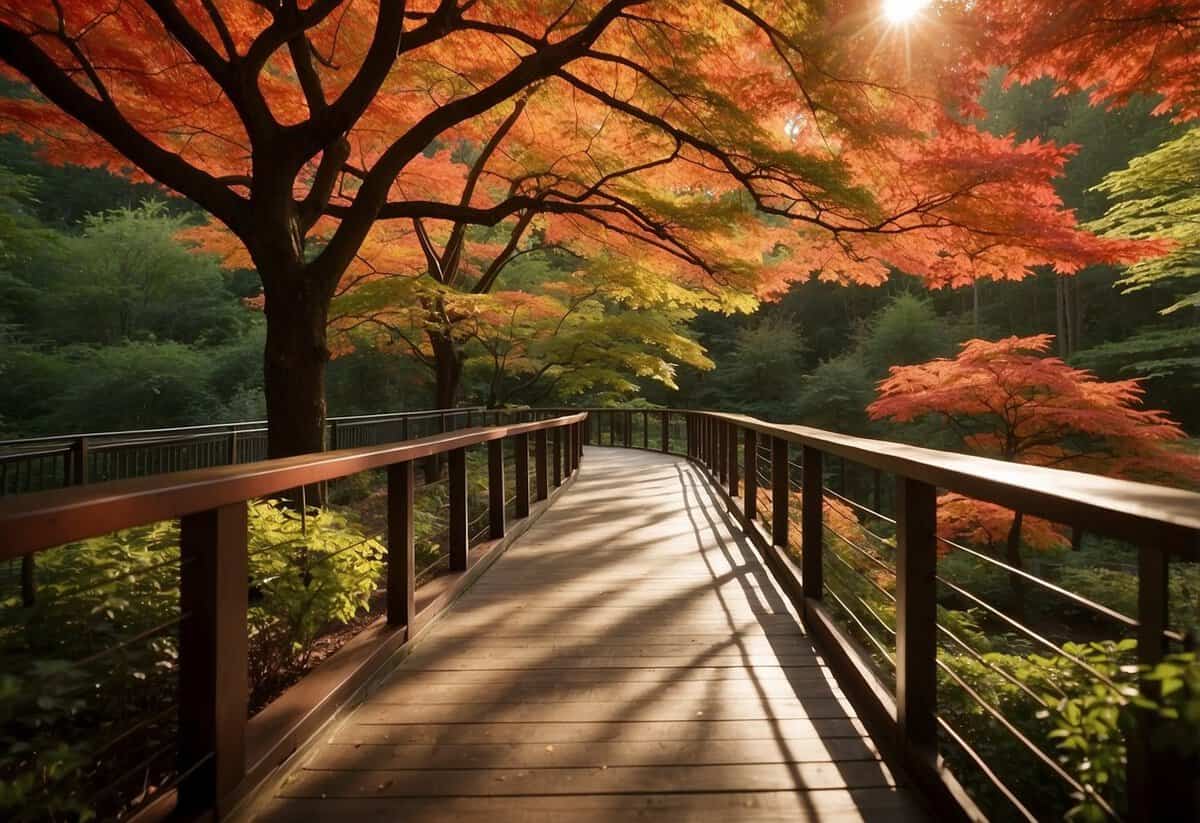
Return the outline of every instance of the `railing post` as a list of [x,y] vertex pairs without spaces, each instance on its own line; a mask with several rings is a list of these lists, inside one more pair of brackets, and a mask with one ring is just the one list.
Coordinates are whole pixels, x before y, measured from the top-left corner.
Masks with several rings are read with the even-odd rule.
[[816,448],[804,446],[802,452],[802,511],[801,520],[802,586],[804,597],[819,600],[823,597],[823,453]]
[[387,520],[388,549],[387,566],[387,623],[393,626],[411,626],[415,613],[415,532],[414,509],[415,487],[414,465],[412,461],[388,465]]
[[500,539],[505,535],[506,525],[505,518],[506,496],[504,484],[504,464],[503,453],[504,439],[488,440],[488,484],[489,506],[489,531],[491,539]]
[[898,477],[896,501],[897,526],[896,577],[896,698],[899,745],[907,755],[932,764],[936,757],[937,740],[936,595],[936,489],[932,485],[905,477]]
[[744,466],[744,489],[743,512],[747,521],[751,522],[757,517],[757,432],[748,428],[744,432],[743,456]]
[[548,496],[547,435],[545,429],[540,429],[535,432],[534,438],[535,444],[535,467],[536,497],[538,501],[546,500]]
[[466,571],[468,564],[469,534],[468,491],[465,448],[458,448],[449,452],[448,465],[449,507],[449,562],[451,571]]
[[643,423],[642,449],[648,449],[649,445],[648,431],[649,429],[649,411],[642,411]]
[[670,453],[670,412],[665,410],[661,412],[661,451],[665,454]]
[[406,441],[410,439],[409,416],[404,416],[401,420],[401,428],[402,440]]
[[72,485],[82,485],[88,483],[88,457],[89,447],[87,438],[80,437],[75,439],[71,448],[72,462]]
[[238,433],[237,429],[233,429],[230,433],[229,444],[227,455],[228,465],[236,465],[238,461]]
[[[1186,820],[1200,819],[1200,780],[1195,761],[1152,743],[1156,725],[1163,722],[1152,711],[1136,710],[1136,726],[1127,742],[1127,791],[1130,821]],[[1169,596],[1168,589],[1170,554],[1177,546],[1186,547],[1190,538],[1182,532],[1175,541],[1166,540],[1138,546],[1138,615],[1137,651],[1139,664],[1154,667],[1169,650],[1165,633],[1169,627]],[[1161,695],[1150,694],[1148,699],[1157,700]]]
[[724,467],[723,452],[724,440],[722,430],[722,423],[716,419],[712,419],[712,438],[713,451],[712,472],[720,485],[724,485]]
[[516,496],[515,505],[517,518],[529,517],[530,511],[529,456],[529,434],[519,434],[514,437],[516,486],[515,492]]
[[336,450],[339,448],[338,425],[336,420],[331,420],[329,424],[329,450]]
[[728,424],[722,420],[716,421],[715,433],[717,440],[718,471],[719,479],[722,485],[726,483],[728,476],[729,455],[728,452],[728,436],[727,432]]
[[616,411],[608,410],[609,424],[609,446],[616,446]]
[[567,476],[569,477],[574,474],[578,467],[578,457],[581,438],[581,434],[578,424],[571,424],[566,427],[567,439]]
[[555,487],[561,486],[563,478],[562,469],[562,444],[561,427],[555,427],[552,434],[553,458],[553,483]]
[[772,527],[771,532],[773,545],[786,548],[788,544],[789,522],[789,467],[788,462],[789,446],[787,441],[778,437],[772,437]]
[[184,617],[179,630],[179,768],[187,776],[179,786],[179,808],[191,813],[223,809],[223,805],[245,774],[246,732],[248,709],[248,601],[247,506],[242,502],[185,516],[181,520],[180,555],[180,609]]
[[633,419],[632,412],[628,410],[624,412],[623,419],[623,430],[624,446],[628,449],[632,444],[632,421]]
[[737,450],[737,441],[738,427],[730,422],[726,427],[726,452],[727,458],[726,462],[728,481],[728,490],[731,497],[736,500],[738,495],[739,485]]

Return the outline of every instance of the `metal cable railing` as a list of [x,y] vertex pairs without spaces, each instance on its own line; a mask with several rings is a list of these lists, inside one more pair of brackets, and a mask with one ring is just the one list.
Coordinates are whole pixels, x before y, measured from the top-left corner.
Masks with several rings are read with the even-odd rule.
[[[1039,469],[935,452],[716,413],[669,412],[667,450],[696,460],[745,517],[757,516],[767,529],[747,532],[764,551],[787,551],[802,569],[805,619],[835,653],[856,660],[907,703],[903,748],[924,765],[929,751],[945,756],[955,778],[929,767],[933,780],[956,779],[997,818],[1048,819],[1082,803],[1100,818],[1121,819],[1186,795],[1195,771],[1160,766],[1147,770],[1145,744],[1126,743],[1126,735],[1164,721],[1132,706],[1154,683],[1140,679],[1164,654],[1195,649],[1200,635],[1200,610],[1187,600],[1200,597],[1200,497],[1154,488]],[[988,544],[985,533],[960,538],[955,520],[938,521],[941,489],[981,500],[1058,524],[1040,533],[1072,534],[1055,555],[1015,537],[1024,560],[1013,563],[1004,546]],[[627,410],[593,409],[593,434],[601,444],[623,445]],[[1095,766],[1059,743],[1079,734],[1101,759]],[[1113,541],[1137,545],[1130,560],[1114,556]],[[772,462],[786,453],[788,470],[780,473]],[[1105,718],[1079,727],[1079,716]],[[672,422],[677,416],[685,422],[678,436]]]

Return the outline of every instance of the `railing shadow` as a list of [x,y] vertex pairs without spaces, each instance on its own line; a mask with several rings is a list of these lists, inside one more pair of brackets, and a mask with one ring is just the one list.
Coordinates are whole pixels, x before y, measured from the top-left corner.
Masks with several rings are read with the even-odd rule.
[[[455,606],[429,638],[332,739],[339,748],[334,768],[323,768],[319,751],[305,776],[282,794],[290,799],[313,798],[339,793],[347,772],[387,772],[388,792],[408,798],[430,796],[429,773],[485,770],[498,780],[512,770],[512,744],[489,734],[510,724],[534,724],[551,736],[568,732],[598,747],[630,739],[640,724],[674,722],[691,743],[721,741],[730,720],[722,712],[730,672],[745,671],[769,739],[806,816],[819,816],[803,766],[814,757],[792,744],[802,726],[825,747],[845,786],[887,786],[891,778],[825,669],[820,667],[794,613],[748,541],[728,521],[722,504],[696,469],[678,458],[590,446],[575,485]],[[658,642],[702,613],[714,639],[694,652],[674,653],[669,665],[621,668],[617,654],[687,646]],[[669,753],[626,766],[576,759],[570,769],[612,770],[610,792],[622,795],[621,769],[696,766]],[[454,790],[460,795],[521,793],[514,783],[477,781]],[[588,701],[588,695],[619,684],[635,694],[626,700]],[[680,563],[698,555],[703,571],[694,582],[679,575]],[[775,709],[790,696],[801,708],[796,717],[777,717]],[[569,719],[575,704],[596,705],[586,721]],[[860,816],[893,819],[892,812],[863,807]],[[553,764],[553,756],[539,756],[540,740],[524,756]],[[401,750],[413,768],[388,768]],[[661,493],[631,495],[630,488],[663,486]],[[686,705],[690,717],[664,721]],[[439,694],[459,682],[460,692]],[[771,651],[764,662],[761,637]],[[481,652],[495,656],[481,666]],[[454,757],[470,752],[469,763]],[[609,504],[598,512],[597,499]]]

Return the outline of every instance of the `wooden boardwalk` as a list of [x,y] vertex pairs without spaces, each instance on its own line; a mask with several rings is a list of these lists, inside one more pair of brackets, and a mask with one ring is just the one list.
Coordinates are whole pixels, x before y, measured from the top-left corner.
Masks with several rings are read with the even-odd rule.
[[726,524],[701,474],[682,459],[632,450],[588,448],[577,482],[437,623],[396,671],[298,764],[273,792],[250,809],[257,820],[537,821],[684,820],[692,821],[915,820],[926,818],[882,761],[751,546]]

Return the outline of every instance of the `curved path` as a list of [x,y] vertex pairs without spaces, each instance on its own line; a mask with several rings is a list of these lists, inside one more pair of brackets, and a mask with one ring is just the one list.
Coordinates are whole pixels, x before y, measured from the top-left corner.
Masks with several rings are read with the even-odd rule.
[[908,791],[898,786],[751,546],[725,521],[720,504],[697,470],[683,459],[633,450],[588,448],[575,485],[454,605],[380,687],[319,743],[251,814],[257,820],[537,821],[684,820],[691,821],[924,820]]

